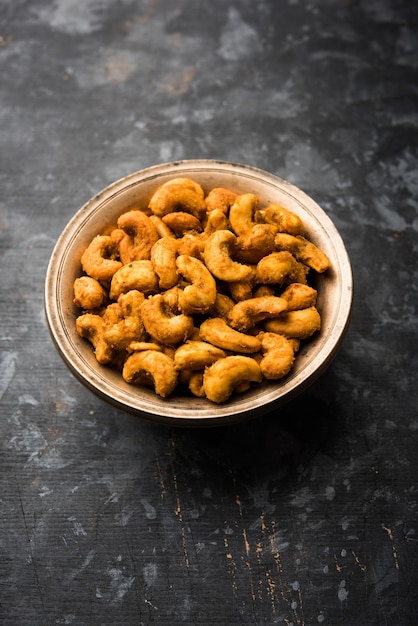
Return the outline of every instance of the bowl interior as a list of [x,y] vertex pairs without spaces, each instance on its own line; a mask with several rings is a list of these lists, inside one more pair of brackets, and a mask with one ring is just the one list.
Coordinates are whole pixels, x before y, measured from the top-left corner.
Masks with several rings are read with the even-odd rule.
[[[58,240],[51,257],[46,276],[45,306],[48,325],[57,349],[73,373],[94,392],[106,400],[125,410],[146,418],[173,425],[202,426],[232,423],[254,417],[290,400],[305,389],[324,371],[336,354],[349,322],[352,300],[352,275],[349,259],[342,239],[333,223],[323,210],[306,194],[291,184],[271,174],[250,166],[213,161],[183,161],[152,167],[132,174],[110,185],[81,208],[70,221]],[[267,382],[254,386],[247,393],[234,395],[226,404],[215,405],[207,400],[174,393],[168,398],[160,398],[150,389],[125,383],[120,373],[110,367],[98,364],[89,343],[78,335],[75,328],[75,319],[79,312],[73,303],[73,282],[81,273],[80,257],[94,236],[115,225],[118,217],[131,208],[145,206],[158,186],[175,177],[189,177],[199,183],[206,193],[215,187],[227,187],[239,193],[253,192],[259,197],[261,206],[276,202],[299,215],[305,224],[308,238],[324,251],[331,261],[332,268],[315,279],[318,292],[318,306],[322,319],[322,330],[303,345],[297,356],[294,367],[287,377],[275,383]]]

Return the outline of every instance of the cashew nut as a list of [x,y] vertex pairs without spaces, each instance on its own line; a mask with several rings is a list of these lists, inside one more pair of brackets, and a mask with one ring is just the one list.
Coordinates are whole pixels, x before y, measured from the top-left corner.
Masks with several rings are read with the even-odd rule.
[[181,255],[177,257],[176,263],[179,273],[188,281],[192,283],[179,293],[179,307],[185,314],[206,313],[214,303],[216,298],[216,282],[212,275],[203,263],[198,259],[191,256]]
[[122,375],[125,381],[129,383],[144,385],[153,387],[156,393],[162,397],[166,397],[172,393],[177,383],[178,375],[175,369],[173,360],[167,355],[160,351],[154,350],[146,350],[133,353],[127,359],[124,365]]
[[108,324],[103,333],[104,340],[113,348],[117,350],[124,350],[132,341],[143,341],[146,337],[146,332],[141,317],[140,310],[145,298],[142,292],[136,290],[132,290],[119,296],[118,303],[121,310],[122,318],[112,325]]
[[203,384],[206,397],[210,400],[216,403],[221,403],[227,400],[238,387],[241,387],[243,382],[252,382],[259,383],[263,380],[260,368],[256,360],[250,357],[239,355],[232,355],[219,360],[205,370],[203,378]]
[[120,295],[131,290],[136,290],[141,291],[146,295],[152,294],[158,292],[158,279],[150,260],[137,260],[121,267],[114,275],[111,282],[109,295],[112,300],[117,300]]
[[317,308],[313,306],[308,308],[304,309],[285,312],[278,317],[266,321],[263,327],[268,331],[281,334],[288,338],[306,339],[321,328],[321,318]]
[[259,351],[261,347],[260,341],[256,337],[242,333],[230,327],[223,318],[209,318],[202,323],[200,327],[200,335],[201,339],[227,351],[248,354],[254,353]]
[[193,318],[183,313],[176,314],[170,304],[168,292],[161,294],[157,294],[150,297],[143,303],[141,310],[141,314],[144,325],[148,333],[155,340],[164,344],[173,345],[181,343],[187,340],[192,334],[194,329]]
[[259,363],[262,374],[266,379],[273,380],[278,380],[287,375],[293,366],[295,358],[294,353],[294,349],[291,341],[282,335],[269,332],[261,332],[258,336],[261,342],[263,357]]
[[174,357],[175,368],[178,370],[203,370],[203,369],[217,360],[226,356],[226,353],[222,350],[211,344],[203,341],[191,341],[191,340],[177,348]]
[[89,340],[93,346],[95,356],[98,362],[102,364],[109,364],[112,360],[114,356],[114,351],[104,339],[104,335],[105,323],[101,316],[90,313],[86,313],[76,318],[76,329],[79,335]]
[[227,217],[221,209],[213,209],[208,215],[205,224],[204,229],[204,233],[207,238],[214,232],[218,230],[228,230],[229,224]]
[[233,328],[242,332],[247,332],[259,322],[265,319],[276,317],[287,309],[287,302],[283,298],[275,296],[263,296],[244,300],[235,304],[228,316],[228,321]]
[[188,386],[191,393],[195,396],[205,398],[205,392],[203,383],[204,371],[195,371],[190,374],[188,382]]
[[175,235],[168,225],[163,222],[161,217],[154,215],[150,215],[149,218],[156,228],[158,233],[161,238],[164,237],[170,237],[175,238]]
[[283,291],[280,297],[287,301],[287,310],[305,309],[316,304],[317,296],[317,291],[313,288],[305,284],[297,283],[292,283]]
[[263,284],[287,284],[293,282],[298,282],[306,284],[306,278],[309,268],[296,260],[290,252],[283,251],[281,252],[274,252],[261,259],[257,265],[256,270],[256,282]]
[[228,213],[231,206],[234,203],[238,193],[226,188],[218,187],[212,189],[208,194],[206,198],[206,207],[209,212],[220,209],[225,215]]
[[82,255],[81,260],[82,267],[86,274],[95,279],[102,282],[108,282],[117,270],[122,267],[122,262],[117,259],[119,252],[119,248],[117,243],[110,235],[97,235],[90,243]]
[[176,267],[177,245],[177,240],[171,237],[166,236],[159,239],[153,246],[151,250],[151,260],[155,272],[159,278],[159,286],[161,290],[169,289],[177,284],[179,278]]
[[278,232],[284,232],[296,235],[303,235],[305,231],[304,225],[299,216],[279,205],[272,204],[263,209],[259,209],[256,214],[256,220],[273,225],[277,228]]
[[74,280],[74,304],[80,308],[86,310],[96,309],[102,306],[107,297],[106,293],[101,284],[95,279],[89,276],[83,276]]
[[237,262],[231,258],[231,251],[236,245],[237,238],[230,230],[218,230],[211,234],[207,240],[204,250],[204,258],[206,265],[210,271],[216,278],[226,281],[239,281],[249,279],[252,273],[252,268]]
[[237,196],[229,211],[229,219],[232,229],[237,236],[245,235],[250,232],[254,225],[254,215],[258,205],[258,197],[252,193],[248,193]]
[[118,227],[126,233],[119,243],[119,247],[120,259],[124,265],[136,260],[150,259],[150,252],[153,245],[159,238],[158,232],[155,226],[147,215],[143,211],[137,210],[131,210],[121,215],[118,220]]
[[321,274],[332,266],[326,254],[311,242],[302,236],[295,236],[285,233],[277,233],[275,239],[275,243],[279,250],[285,250],[290,252],[294,255],[296,259],[302,262]]
[[239,236],[237,242],[237,248],[236,257],[238,261],[249,264],[255,264],[259,262],[261,258],[272,252],[276,249],[274,234],[271,225],[265,224],[255,224],[248,232]]
[[186,232],[190,231],[201,232],[202,230],[202,225],[199,219],[193,215],[189,213],[181,211],[173,212],[166,215],[161,218],[163,222],[173,231],[179,236],[181,236]]
[[204,199],[204,192],[200,185],[192,180],[187,178],[176,178],[166,182],[157,189],[151,198],[148,206],[155,215],[161,217],[175,211],[184,211],[192,214],[199,219],[205,213],[206,207]]

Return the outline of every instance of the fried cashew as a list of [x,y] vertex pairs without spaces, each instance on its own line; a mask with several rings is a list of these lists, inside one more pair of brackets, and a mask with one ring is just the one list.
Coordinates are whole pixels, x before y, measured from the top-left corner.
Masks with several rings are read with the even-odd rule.
[[203,385],[206,397],[210,400],[216,403],[222,403],[229,399],[233,392],[242,389],[243,383],[261,383],[262,377],[260,367],[256,360],[248,356],[236,355],[232,355],[219,360],[206,369],[203,376]]
[[76,329],[79,335],[87,339],[93,345],[95,357],[100,364],[110,364],[116,353],[104,339],[105,322],[100,315],[90,313],[86,313],[76,318]]
[[136,384],[148,386],[152,386],[155,392],[162,397],[166,397],[171,394],[177,384],[178,374],[174,367],[174,362],[168,355],[156,350],[142,350],[129,355],[123,367],[122,375],[125,381],[132,384]]
[[218,230],[228,230],[229,224],[227,216],[223,213],[221,209],[213,209],[209,214],[208,212],[207,218],[204,224],[204,233],[207,238],[214,232]]
[[154,244],[159,238],[159,234],[156,227],[147,215],[143,211],[137,210],[131,210],[121,215],[118,220],[118,228],[124,231],[126,235],[120,240],[119,247],[120,259],[124,265],[139,260],[149,260],[151,249]]
[[226,295],[222,293],[217,292],[214,304],[213,305],[210,310],[211,317],[216,317],[227,318],[230,310],[232,309],[235,303],[234,303],[233,299]]
[[74,297],[73,301],[75,305],[84,310],[92,310],[101,307],[107,299],[107,295],[101,284],[95,279],[89,276],[83,276],[75,279],[73,288],[74,292]]
[[326,254],[314,244],[302,236],[295,236],[285,233],[277,233],[275,239],[275,243],[279,250],[285,250],[291,252],[297,260],[302,262],[310,267],[319,273],[322,273],[331,267],[331,264]]
[[287,301],[287,310],[293,310],[304,309],[315,305],[317,300],[317,291],[308,285],[299,283],[292,283],[283,291],[280,297]]
[[150,220],[154,225],[160,237],[160,238],[165,237],[170,237],[175,238],[175,234],[174,233],[169,227],[169,226],[162,221],[162,218],[155,215],[150,215],[149,218]]
[[254,284],[252,275],[250,280],[236,281],[231,281],[227,283],[229,291],[231,297],[234,302],[238,302],[252,297],[253,288]]
[[199,219],[193,215],[189,213],[181,211],[173,212],[166,215],[161,218],[164,224],[165,224],[178,236],[182,236],[184,233],[192,231],[197,232],[197,233],[202,232],[202,225]]
[[146,338],[146,332],[141,317],[140,311],[145,298],[142,292],[136,290],[132,290],[119,296],[118,303],[122,317],[111,325],[108,323],[104,329],[103,336],[104,340],[113,348],[117,350],[124,350],[132,341],[144,341]]
[[209,236],[205,245],[204,252],[204,260],[209,270],[216,278],[226,281],[240,281],[249,279],[253,272],[252,267],[234,261],[231,257],[231,253],[236,245],[237,238],[230,230],[218,230]]
[[226,356],[225,351],[207,342],[201,341],[194,341],[190,340],[178,347],[174,355],[174,362],[176,370],[202,370],[213,363],[217,360]]
[[291,211],[279,205],[272,204],[267,207],[258,210],[256,214],[256,221],[258,221],[270,224],[276,227],[278,232],[283,232],[295,235],[303,235],[305,231],[304,225],[300,217]]
[[247,299],[237,303],[231,310],[228,316],[229,324],[235,329],[241,332],[247,332],[258,323],[263,320],[276,317],[287,310],[287,301],[280,297],[276,296],[264,296]]
[[184,288],[179,294],[179,307],[185,314],[199,314],[206,313],[215,302],[217,289],[215,280],[210,272],[204,264],[198,259],[194,257],[185,255],[179,255],[176,260],[177,269],[181,276],[191,283]]
[[179,255],[187,255],[195,257],[203,261],[203,256],[205,245],[205,237],[202,237],[202,235],[194,233],[185,233],[181,238],[177,239],[177,250]]
[[205,392],[203,383],[204,371],[195,371],[190,373],[188,382],[188,386],[190,391],[194,396],[204,398],[205,396]]
[[186,178],[176,178],[166,182],[157,189],[152,196],[149,202],[149,207],[154,214],[160,217],[176,211],[182,211],[190,213],[199,219],[203,216],[206,210],[206,206],[204,198],[204,192],[201,186],[193,180]]
[[118,260],[119,250],[119,244],[109,235],[97,235],[90,243],[84,252],[81,257],[81,264],[83,269],[87,275],[101,282],[105,283],[111,280],[116,271],[122,267],[122,262]]
[[202,323],[200,327],[200,335],[201,339],[208,342],[221,349],[242,354],[250,354],[258,352],[261,347],[260,341],[255,337],[238,331],[229,326],[225,319],[221,318],[209,318]]
[[208,194],[206,198],[206,206],[208,211],[219,210],[226,215],[228,214],[230,208],[235,201],[237,196],[237,193],[229,189],[221,187],[217,187],[212,189]]
[[262,284],[276,284],[281,285],[296,282],[306,284],[307,280],[306,278],[309,268],[296,260],[290,252],[284,251],[280,252],[274,252],[261,259],[257,265],[256,270],[256,282]]
[[248,193],[237,196],[229,211],[229,219],[233,232],[238,236],[245,235],[252,230],[254,223],[254,217],[259,201],[257,196],[252,193]]
[[144,302],[141,308],[141,315],[146,330],[153,339],[167,345],[174,345],[185,342],[192,334],[194,330],[194,325],[192,317],[183,313],[176,313],[170,301],[171,294],[166,292],[163,294],[157,294],[150,297]]
[[151,260],[154,270],[158,277],[159,281],[159,287],[161,290],[165,290],[169,289],[177,284],[179,277],[176,266],[177,248],[177,240],[171,237],[166,236],[159,239],[153,246],[151,250]]
[[272,380],[279,380],[288,374],[292,368],[295,360],[294,349],[291,341],[282,335],[269,332],[261,332],[258,336],[261,342],[263,357],[259,363],[261,371],[265,379]]
[[275,234],[270,225],[266,224],[256,224],[248,232],[238,237],[237,242],[237,248],[236,257],[238,261],[249,264],[257,264],[262,258],[276,249],[275,238]]
[[158,277],[154,270],[151,260],[137,260],[121,267],[114,275],[111,281],[109,296],[113,300],[117,300],[121,294],[133,290],[137,290],[142,292],[146,295],[153,294],[158,292]]
[[305,309],[290,311],[284,313],[278,317],[266,321],[264,326],[267,331],[274,332],[283,335],[288,338],[294,338],[302,340],[308,338],[314,333],[320,330],[321,326],[321,318],[317,308],[313,306]]

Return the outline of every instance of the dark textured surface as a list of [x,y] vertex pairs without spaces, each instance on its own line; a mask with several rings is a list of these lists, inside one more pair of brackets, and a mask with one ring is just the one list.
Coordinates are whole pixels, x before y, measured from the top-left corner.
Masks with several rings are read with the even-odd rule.
[[[0,346],[1,448],[0,623],[10,625],[264,624],[350,626],[411,626],[418,623],[417,600],[418,557],[417,540],[418,416],[417,407],[418,53],[416,3],[392,0],[349,1],[319,0],[146,1],[0,0],[0,165],[1,341]],[[49,338],[43,311],[43,281],[53,245],[68,220],[85,201],[113,180],[139,169],[171,159],[210,158],[250,163],[286,178],[314,197],[333,218],[345,241],[353,263],[355,298],[351,327],[336,362],[307,393],[278,413],[235,428],[192,431],[153,426],[105,405],[77,382],[63,365]]]

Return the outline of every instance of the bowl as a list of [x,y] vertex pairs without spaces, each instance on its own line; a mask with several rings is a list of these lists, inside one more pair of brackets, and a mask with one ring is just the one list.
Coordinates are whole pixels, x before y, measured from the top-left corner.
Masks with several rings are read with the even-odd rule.
[[[108,186],[91,199],[77,212],[64,229],[53,250],[47,270],[45,286],[45,312],[50,334],[60,355],[73,374],[94,393],[109,403],[129,413],[158,423],[185,427],[226,425],[248,420],[277,409],[303,392],[325,371],[337,353],[348,327],[352,305],[352,272],[349,258],[342,239],[331,219],[315,201],[292,184],[272,174],[248,165],[212,160],[184,160],[154,166],[132,173]],[[73,302],[73,282],[81,273],[80,257],[94,236],[115,225],[119,215],[138,205],[146,206],[155,189],[168,180],[177,177],[188,177],[200,184],[206,192],[215,187],[227,187],[238,193],[254,193],[260,198],[260,204],[279,204],[299,215],[305,226],[308,238],[326,253],[332,265],[331,269],[317,277],[315,287],[318,291],[317,305],[322,317],[322,329],[301,347],[292,370],[284,379],[275,382],[267,381],[253,386],[245,393],[235,394],[225,403],[215,404],[206,399],[181,394],[177,389],[168,398],[161,398],[148,388],[126,383],[118,371],[97,362],[90,343],[78,335],[75,325],[76,317],[80,312]]]

